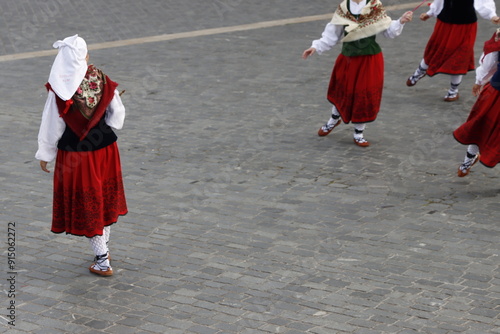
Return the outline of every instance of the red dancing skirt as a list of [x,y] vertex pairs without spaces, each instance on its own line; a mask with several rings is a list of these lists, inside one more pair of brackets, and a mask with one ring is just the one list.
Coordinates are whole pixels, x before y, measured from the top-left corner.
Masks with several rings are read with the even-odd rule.
[[334,66],[331,77],[327,95],[327,99],[336,107],[345,123],[363,123],[370,122],[375,120],[380,109],[384,78],[384,61],[382,52],[375,55],[348,57],[340,54],[337,59]]
[[470,24],[453,24],[445,23],[437,19],[433,32],[427,44],[424,54],[424,61],[429,67],[426,73],[430,76],[440,73],[454,75],[463,75],[475,69],[474,56],[474,47],[477,31],[477,22]]
[[483,88],[483,90],[472,108],[471,112],[466,122],[452,133],[457,141],[465,145],[473,144],[478,145],[480,152],[480,160],[486,167],[494,167],[500,160],[500,92],[487,83]]
[[54,190],[52,232],[57,233],[65,232],[74,235],[90,237],[103,234],[103,228],[118,221],[118,216],[127,214],[127,208],[124,191],[118,147],[116,142],[106,147],[96,151],[82,152],[73,152],[58,150],[54,174]]

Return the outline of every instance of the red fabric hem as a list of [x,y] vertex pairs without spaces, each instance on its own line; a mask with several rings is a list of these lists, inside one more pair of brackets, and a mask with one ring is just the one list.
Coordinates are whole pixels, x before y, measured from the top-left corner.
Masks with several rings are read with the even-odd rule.
[[438,72],[432,73],[434,74],[428,74],[428,73],[426,74],[430,77],[432,77],[439,74],[456,75],[466,75],[468,72],[475,71],[475,69],[471,69],[465,72],[455,73]]
[[[66,232],[65,229],[61,229],[63,230],[53,228],[52,227],[51,232],[55,234],[60,234],[64,233],[67,235],[72,235],[76,236],[83,237],[91,238],[95,236],[102,236],[104,232],[98,233],[96,233],[92,235],[87,234],[83,232],[79,233],[76,231],[70,232]],[[105,224],[104,227],[111,226],[118,223],[118,216],[116,220],[116,221],[113,222],[108,224]],[[122,214],[118,214],[119,217],[124,216],[128,213],[128,211]]]

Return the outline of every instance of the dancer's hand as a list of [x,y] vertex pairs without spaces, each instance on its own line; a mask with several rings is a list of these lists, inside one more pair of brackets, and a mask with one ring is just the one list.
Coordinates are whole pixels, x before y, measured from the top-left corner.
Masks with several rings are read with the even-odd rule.
[[482,85],[477,84],[474,84],[473,88],[472,86],[472,92],[473,96],[477,97],[478,96],[480,95],[482,89]]
[[491,21],[492,23],[496,24],[500,24],[500,18],[497,16],[496,16],[492,18]]
[[426,13],[422,13],[420,16],[420,20],[425,21],[426,21],[431,17]]
[[314,54],[316,51],[317,50],[313,47],[312,47],[308,49],[306,49],[303,53],[302,58],[305,59],[306,59],[310,56]]
[[402,15],[399,21],[400,21],[401,24],[404,24],[408,22],[412,21],[413,16],[413,12],[412,11],[408,11]]
[[40,161],[40,166],[43,171],[47,173],[51,173],[50,172],[47,168],[47,166],[48,162],[44,161]]

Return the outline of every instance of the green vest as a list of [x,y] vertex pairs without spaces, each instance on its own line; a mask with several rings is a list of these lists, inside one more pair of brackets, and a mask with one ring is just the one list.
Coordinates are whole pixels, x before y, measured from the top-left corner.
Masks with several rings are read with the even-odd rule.
[[[379,53],[382,51],[381,48],[375,40],[376,35],[350,42],[343,42],[341,53],[345,56],[352,57],[357,56],[370,55],[374,55]],[[347,7],[350,13],[350,0],[347,0]],[[357,18],[360,15],[352,15]],[[367,3],[370,1],[368,0]]]
[[345,56],[352,57],[356,56],[369,55],[374,55],[380,53],[382,50],[378,43],[375,40],[376,36],[375,35],[351,42],[343,42],[341,53]]

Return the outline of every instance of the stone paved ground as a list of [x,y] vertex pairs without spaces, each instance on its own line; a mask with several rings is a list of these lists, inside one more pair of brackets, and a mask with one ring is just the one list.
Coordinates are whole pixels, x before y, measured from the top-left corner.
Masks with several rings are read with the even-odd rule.
[[[458,103],[442,103],[448,84],[446,75],[425,79],[410,90],[403,83],[419,61],[434,22],[411,22],[398,40],[379,39],[386,57],[386,80],[381,114],[365,131],[373,146],[363,150],[352,143],[351,126],[341,125],[325,139],[315,133],[328,116],[329,106],[324,97],[330,71],[339,48],[304,61],[299,56],[322,31],[325,20],[90,51],[93,62],[128,91],[122,96],[127,109],[126,126],[118,133],[130,212],[112,230],[111,249],[115,274],[112,278],[95,277],[87,271],[93,256],[86,239],[50,233],[52,177],[41,172],[34,158],[37,131],[46,94],[44,86],[54,56],[7,60],[1,56],[50,49],[53,41],[78,32],[91,44],[330,13],[337,3],[324,0],[249,1],[233,0],[44,1],[4,0],[0,17],[0,158],[0,219],[4,227],[3,256],[1,333],[193,333],[197,334],[250,333],[433,333],[500,333],[499,202],[500,187],[498,170],[475,165],[470,176],[461,180],[454,175],[465,148],[453,140],[451,133],[467,116],[474,99],[469,92],[475,78],[472,73],[465,77]],[[15,275],[8,267],[8,223],[15,223]],[[481,20],[476,47],[478,57],[482,42],[490,37],[495,27]],[[8,326],[9,304],[15,302],[15,326]],[[386,5],[413,8],[413,3],[386,1]],[[403,13],[403,8],[389,10],[394,19]]]

